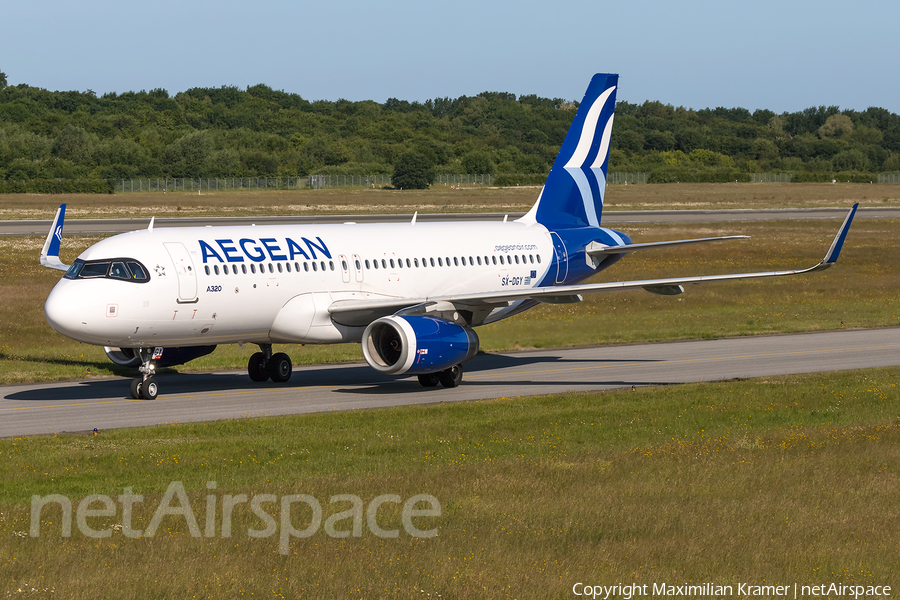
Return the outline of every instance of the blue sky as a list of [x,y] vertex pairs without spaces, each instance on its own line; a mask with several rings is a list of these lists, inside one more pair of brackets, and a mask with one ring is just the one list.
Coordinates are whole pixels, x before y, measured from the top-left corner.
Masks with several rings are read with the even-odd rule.
[[125,0],[8,0],[1,10],[0,67],[11,84],[24,83],[53,90],[133,91],[163,87],[171,94],[193,87],[246,86],[261,83],[311,99],[387,100],[390,96],[412,101],[499,91],[580,100],[593,72],[620,73],[619,99],[637,103],[650,99],[695,109],[720,106],[793,112],[821,104],[861,110],[876,105],[900,114],[900,78],[898,74],[900,3],[895,1],[767,0],[748,2],[689,0],[612,2],[601,0],[544,1],[334,0],[316,3],[284,0],[153,0],[138,3]]

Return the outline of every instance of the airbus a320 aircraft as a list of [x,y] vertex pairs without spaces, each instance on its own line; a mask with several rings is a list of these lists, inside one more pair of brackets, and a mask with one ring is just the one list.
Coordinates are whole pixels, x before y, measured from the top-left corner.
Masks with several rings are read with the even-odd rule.
[[836,261],[857,206],[850,211],[822,262],[808,269],[651,280],[579,284],[633,251],[744,237],[736,236],[635,244],[625,234],[601,226],[601,222],[618,75],[597,74],[592,79],[538,199],[528,214],[514,221],[450,223],[406,223],[182,228],[153,228],[117,235],[87,248],[70,267],[58,259],[66,205],[61,205],[40,257],[44,266],[67,271],[46,300],[45,317],[53,329],[77,341],[104,346],[109,357],[118,364],[138,366],[141,375],[130,384],[133,398],[156,399],[159,389],[154,369],[185,362],[212,352],[219,343],[254,343],[261,349],[249,358],[248,370],[251,380],[285,382],[291,377],[292,364],[288,354],[271,352],[273,343],[324,344],[360,341],[366,362],[379,372],[400,376],[416,375],[423,386],[457,387],[463,377],[462,364],[476,354],[480,342],[473,328],[518,314],[540,303],[578,303],[584,293],[637,288],[664,295],[683,293],[686,284],[812,273],[830,267]]

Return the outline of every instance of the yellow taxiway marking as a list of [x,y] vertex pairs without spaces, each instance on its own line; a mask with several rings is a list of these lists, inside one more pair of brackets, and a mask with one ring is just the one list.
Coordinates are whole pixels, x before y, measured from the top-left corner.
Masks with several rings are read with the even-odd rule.
[[[701,358],[650,361],[630,362],[626,359],[614,364],[559,368],[549,369],[502,372],[498,370],[494,370],[487,373],[467,374],[465,378],[484,378],[494,376],[508,376],[528,374],[579,371],[629,367],[646,365],[650,362],[671,364],[716,361],[767,357],[856,351],[895,348],[900,347],[900,343],[885,345],[809,350],[798,351]],[[280,390],[296,390],[327,389],[338,387],[333,385],[321,385],[317,386],[303,386],[277,389],[237,390],[229,392],[210,392],[176,396],[179,400],[212,396],[247,395],[269,393]],[[60,408],[138,402],[146,402],[141,399],[123,399],[116,400],[20,407],[0,408],[0,412]],[[365,382],[359,385],[369,385]]]

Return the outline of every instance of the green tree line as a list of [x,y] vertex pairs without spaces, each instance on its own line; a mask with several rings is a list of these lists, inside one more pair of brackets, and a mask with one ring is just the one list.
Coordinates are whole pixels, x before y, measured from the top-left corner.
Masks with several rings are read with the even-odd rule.
[[[260,84],[249,87],[193,88],[171,96],[165,89],[97,95],[92,91],[50,91],[25,84],[7,85],[6,75],[0,72],[0,181],[71,179],[103,180],[142,177],[237,177],[324,174],[393,174],[397,166],[414,162],[442,173],[547,174],[577,109],[577,102],[489,91],[472,97],[436,98],[420,103],[389,98],[386,102],[313,101]],[[737,173],[784,171],[830,178],[833,173],[900,171],[900,116],[878,107],[859,112],[823,106],[792,113],[726,108],[693,110],[657,102],[635,104],[619,101],[612,141],[611,170],[651,172],[651,180],[728,178]]]

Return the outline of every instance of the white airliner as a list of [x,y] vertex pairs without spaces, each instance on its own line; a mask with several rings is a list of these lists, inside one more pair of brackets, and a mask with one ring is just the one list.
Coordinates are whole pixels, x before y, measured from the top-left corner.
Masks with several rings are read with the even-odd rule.
[[822,262],[808,269],[651,280],[578,284],[633,251],[744,237],[736,236],[635,244],[624,234],[601,226],[601,221],[618,75],[597,74],[592,79],[544,187],[531,211],[516,221],[436,223],[355,224],[172,228],[149,228],[110,237],[86,249],[70,267],[58,259],[66,205],[61,205],[40,257],[44,266],[67,271],[45,302],[46,319],[53,329],[77,341],[104,346],[109,357],[118,364],[138,366],[141,374],[130,386],[133,398],[156,399],[159,390],[155,368],[184,362],[212,352],[218,343],[254,343],[261,349],[249,358],[248,370],[251,380],[285,382],[291,377],[292,363],[287,353],[272,354],[273,343],[319,344],[360,342],[368,365],[383,373],[401,376],[417,375],[422,385],[456,387],[462,379],[462,363],[476,355],[479,344],[474,327],[514,315],[539,304],[580,302],[584,293],[639,288],[665,295],[682,293],[686,284],[792,275],[822,270],[835,263],[857,207],[851,209]]

